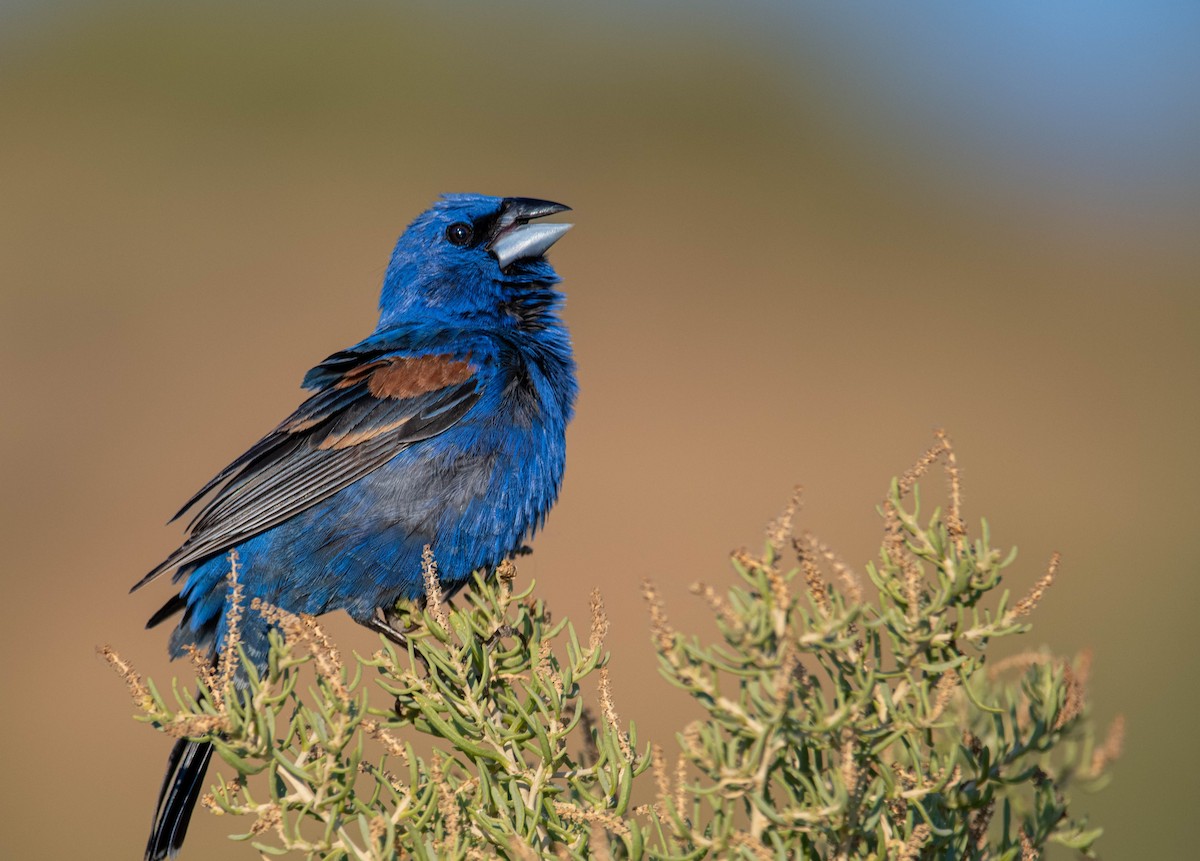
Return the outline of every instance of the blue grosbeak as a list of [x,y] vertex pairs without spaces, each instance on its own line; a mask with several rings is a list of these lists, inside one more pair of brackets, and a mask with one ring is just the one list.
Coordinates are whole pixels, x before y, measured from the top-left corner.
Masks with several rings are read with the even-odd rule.
[[[490,569],[519,550],[523,541],[541,525],[559,490],[565,459],[564,434],[578,389],[568,332],[557,313],[563,298],[545,252],[571,225],[529,222],[567,210],[562,204],[524,198],[448,194],[413,222],[399,239],[383,281],[378,326],[368,339],[333,355],[307,373],[302,384],[314,392],[292,415],[213,478],[181,510],[180,515],[208,499],[194,516],[183,544],[133,588],[173,569],[183,588],[149,619],[149,628],[183,611],[169,642],[173,658],[192,646],[215,657],[223,643],[228,594],[226,554],[238,551],[245,599],[259,598],[294,613],[319,614],[343,608],[356,621],[378,629],[386,626],[377,613],[401,599],[422,597],[421,555],[431,545],[444,586],[451,593],[479,569]],[[178,853],[213,749],[210,743],[180,740],[172,751],[145,857],[153,861]],[[267,624],[252,613],[244,618],[240,641],[251,659],[262,665],[267,653]]]

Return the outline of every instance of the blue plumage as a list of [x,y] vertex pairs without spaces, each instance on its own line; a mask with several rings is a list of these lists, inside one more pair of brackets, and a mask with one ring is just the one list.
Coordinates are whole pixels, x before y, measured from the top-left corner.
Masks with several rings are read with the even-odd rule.
[[[452,591],[479,569],[493,567],[515,552],[540,525],[559,492],[565,459],[564,432],[573,412],[576,384],[568,331],[557,314],[562,298],[544,253],[570,226],[529,222],[568,209],[562,205],[522,198],[446,195],[409,226],[396,245],[382,287],[379,324],[372,336],[317,365],[303,380],[313,394],[285,421],[214,478],[183,509],[200,506],[183,545],[137,585],[173,569],[183,589],[150,620],[152,625],[183,611],[170,642],[173,657],[192,644],[215,655],[225,633],[227,553],[237,549],[246,599],[260,598],[293,612],[317,614],[344,608],[358,622],[369,623],[379,608],[422,595],[421,554],[431,544],[444,585]],[[173,752],[146,856],[156,860],[177,853],[211,752],[205,745],[184,741]],[[243,645],[256,661],[265,658],[266,628],[250,614],[243,623]]]

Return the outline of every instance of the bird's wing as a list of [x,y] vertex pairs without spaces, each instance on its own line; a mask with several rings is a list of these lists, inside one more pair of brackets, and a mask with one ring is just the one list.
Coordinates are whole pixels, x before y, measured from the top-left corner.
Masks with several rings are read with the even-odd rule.
[[304,385],[318,390],[287,419],[217,475],[187,502],[176,518],[195,506],[207,493],[217,490],[191,521],[186,542],[132,588],[137,589],[161,573],[221,554],[325,499],[367,475],[413,443],[442,433],[461,419],[481,397],[482,385],[478,369],[469,355],[389,352],[386,344],[368,341],[332,356],[307,374]]

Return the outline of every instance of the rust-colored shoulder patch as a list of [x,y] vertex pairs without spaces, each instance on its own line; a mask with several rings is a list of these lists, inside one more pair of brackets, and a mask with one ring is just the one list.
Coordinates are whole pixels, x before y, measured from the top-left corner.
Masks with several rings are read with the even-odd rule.
[[380,398],[404,399],[463,383],[470,379],[477,369],[469,361],[455,359],[450,355],[432,355],[416,357],[396,357],[367,366],[371,368],[367,387],[373,396]]

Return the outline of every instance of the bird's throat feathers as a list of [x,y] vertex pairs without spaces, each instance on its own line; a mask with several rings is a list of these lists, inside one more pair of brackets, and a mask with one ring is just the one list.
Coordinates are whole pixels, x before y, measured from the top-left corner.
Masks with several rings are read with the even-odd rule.
[[556,286],[560,279],[547,261],[514,263],[500,279],[484,277],[483,273],[466,271],[451,279],[440,273],[424,273],[418,264],[403,264],[390,266],[380,296],[377,331],[410,325],[440,326],[469,329],[489,328],[502,329],[516,326],[533,331],[560,323],[556,313],[565,299]]

